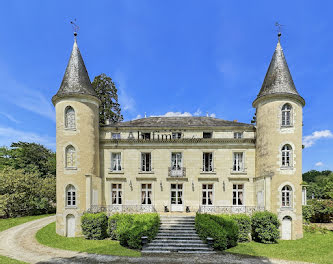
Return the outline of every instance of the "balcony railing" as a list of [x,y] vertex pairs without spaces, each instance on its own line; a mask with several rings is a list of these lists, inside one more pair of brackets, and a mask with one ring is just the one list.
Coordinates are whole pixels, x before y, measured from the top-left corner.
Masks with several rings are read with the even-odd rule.
[[201,205],[199,208],[198,212],[201,213],[207,213],[226,214],[238,214],[238,213],[251,215],[252,214],[255,212],[260,211],[265,211],[265,208],[263,207],[251,206],[206,206]]
[[153,205],[111,205],[105,206],[95,205],[91,205],[90,209],[87,211],[93,213],[101,212],[105,212],[109,215],[116,213],[145,213],[156,212],[156,211]]
[[172,169],[170,166],[168,169],[168,176],[173,177],[185,177],[186,175],[186,169],[187,168],[183,167],[179,169]]

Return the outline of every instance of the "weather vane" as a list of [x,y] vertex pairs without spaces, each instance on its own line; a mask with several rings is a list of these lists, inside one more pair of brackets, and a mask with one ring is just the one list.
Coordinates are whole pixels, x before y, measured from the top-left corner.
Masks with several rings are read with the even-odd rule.
[[69,22],[71,23],[73,28],[74,34],[75,39],[76,39],[77,33],[79,29],[79,27],[76,23],[76,19],[74,19],[74,21]]
[[285,25],[282,25],[277,22],[276,21],[275,25],[277,28],[278,34],[278,38],[280,42],[281,32],[281,27]]

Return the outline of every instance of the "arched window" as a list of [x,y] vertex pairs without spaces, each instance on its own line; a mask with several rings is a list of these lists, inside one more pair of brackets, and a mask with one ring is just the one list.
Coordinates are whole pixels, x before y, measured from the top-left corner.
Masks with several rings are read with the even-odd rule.
[[76,128],[75,119],[75,111],[71,106],[67,106],[69,107],[66,107],[65,112],[65,128],[68,129],[74,129]]
[[290,186],[286,185],[282,188],[282,207],[292,207],[292,188]]
[[75,168],[76,166],[76,152],[75,148],[71,145],[70,145],[66,147],[66,168]]
[[291,116],[292,108],[290,104],[287,103],[283,105],[282,110],[282,121],[281,125],[284,126],[291,126],[292,124],[291,120]]
[[287,144],[283,146],[281,151],[282,153],[281,152],[282,160],[282,164],[280,164],[284,167],[291,167],[293,166],[292,159],[292,147],[289,145]]
[[68,185],[66,189],[66,206],[76,206],[76,190],[74,186],[72,185]]

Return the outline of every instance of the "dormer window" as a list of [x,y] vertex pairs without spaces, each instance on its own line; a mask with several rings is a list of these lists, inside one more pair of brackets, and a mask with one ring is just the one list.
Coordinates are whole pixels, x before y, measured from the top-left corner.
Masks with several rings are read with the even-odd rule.
[[75,121],[75,113],[74,109],[70,106],[67,106],[65,110],[65,129],[68,129],[75,130],[76,126]]
[[281,111],[282,111],[282,119],[281,126],[291,126],[292,124],[291,118],[292,108],[290,104],[286,103],[287,104],[284,104]]
[[112,139],[120,139],[121,137],[120,133],[112,133]]
[[203,132],[203,138],[212,138],[212,132]]
[[241,132],[235,132],[234,134],[234,138],[237,139],[243,138],[243,133]]
[[150,140],[151,136],[151,133],[147,132],[143,133],[141,133],[141,138],[143,139]]
[[172,135],[172,139],[180,139],[182,137],[182,133],[180,132],[173,132]]

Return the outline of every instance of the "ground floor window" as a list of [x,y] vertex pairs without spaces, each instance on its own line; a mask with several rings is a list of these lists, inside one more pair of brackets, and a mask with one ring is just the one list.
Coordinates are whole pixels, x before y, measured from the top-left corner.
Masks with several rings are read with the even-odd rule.
[[202,187],[202,205],[213,205],[213,184],[203,184]]
[[122,184],[112,184],[112,204],[120,204],[118,205],[122,204]]
[[145,205],[150,204],[152,204],[151,195],[152,197],[152,185],[150,184],[142,184],[141,187],[142,191],[141,192],[141,203]]
[[76,191],[74,186],[72,185],[68,185],[66,189],[66,206],[76,206]]
[[233,184],[233,205],[244,205],[244,195],[243,197],[244,185],[242,184]]
[[282,207],[290,207],[292,206],[291,202],[292,190],[290,186],[287,185],[282,188]]

